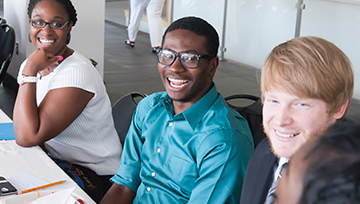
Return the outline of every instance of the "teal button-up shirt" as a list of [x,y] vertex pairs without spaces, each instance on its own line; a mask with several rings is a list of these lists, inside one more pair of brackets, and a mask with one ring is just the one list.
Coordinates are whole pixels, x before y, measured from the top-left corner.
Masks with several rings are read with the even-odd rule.
[[192,203],[196,204],[213,203],[217,204],[226,203],[239,204],[241,190],[247,164],[254,147],[253,140],[246,120],[235,111],[228,107],[222,96],[217,91],[215,86],[202,98],[184,112],[174,115],[174,107],[166,92],[156,93],[149,96],[140,101],[134,114],[125,142],[118,172],[112,177],[111,181],[127,187],[137,193],[133,203],[151,204],[158,203],[172,204],[177,203]]

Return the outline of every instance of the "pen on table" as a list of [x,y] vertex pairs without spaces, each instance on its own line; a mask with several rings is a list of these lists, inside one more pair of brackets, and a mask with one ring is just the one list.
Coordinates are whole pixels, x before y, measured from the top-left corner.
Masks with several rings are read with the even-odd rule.
[[32,191],[41,189],[52,186],[59,184],[60,184],[66,181],[67,180],[63,180],[55,182],[40,186],[36,187],[21,191],[21,194],[30,192]]

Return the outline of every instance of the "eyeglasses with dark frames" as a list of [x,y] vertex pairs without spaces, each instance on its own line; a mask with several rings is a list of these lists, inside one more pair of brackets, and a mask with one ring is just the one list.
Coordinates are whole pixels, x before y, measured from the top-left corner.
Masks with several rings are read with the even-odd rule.
[[163,65],[168,66],[172,65],[175,61],[178,56],[181,64],[186,68],[190,69],[194,69],[198,67],[201,58],[207,59],[210,60],[214,58],[216,56],[212,55],[203,55],[192,53],[187,52],[177,53],[171,50],[167,49],[158,49],[157,52],[158,62]]
[[49,24],[50,28],[57,29],[63,29],[69,22],[70,21],[64,22],[66,23],[56,22],[46,22],[42,20],[30,20],[32,26],[36,28],[45,28],[47,24],[48,26]]

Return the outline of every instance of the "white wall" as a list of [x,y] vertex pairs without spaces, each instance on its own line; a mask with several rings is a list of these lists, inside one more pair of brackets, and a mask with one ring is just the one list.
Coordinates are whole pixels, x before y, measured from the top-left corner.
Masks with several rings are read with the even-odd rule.
[[[91,3],[87,0],[72,0],[72,2],[77,11],[78,21],[71,31],[71,40],[69,47],[73,48],[81,53],[85,56],[93,59],[98,62],[97,69],[103,78],[104,66],[104,35],[105,1],[91,1]],[[28,40],[29,30],[29,26],[27,14],[27,10],[28,0],[3,0],[4,12],[4,17],[10,25],[14,27],[16,36],[16,41],[19,45],[19,54],[14,54],[8,72],[10,75],[16,78],[19,67],[23,60],[36,49],[34,47]]]
[[[295,4],[297,0],[243,0],[227,0],[227,19],[225,33],[225,46],[227,50],[225,53],[225,58],[253,66],[257,68],[261,68],[266,56],[272,48],[281,42],[293,38],[295,31],[295,25],[296,13]],[[173,20],[186,16],[198,16],[208,21],[217,31],[219,35],[221,44],[223,32],[223,21],[225,0],[176,0],[174,3]]]
[[302,21],[301,36],[306,36],[310,35],[319,36],[332,42],[340,48],[350,59],[352,63],[355,76],[354,98],[360,99],[360,5],[342,3],[330,1],[318,0],[310,0],[306,2],[306,8],[303,12]]
[[73,4],[77,11],[78,17],[77,15],[78,21],[71,31],[72,37],[71,43],[68,45],[83,54],[86,57],[94,59],[98,64],[96,67],[103,79],[104,71],[104,46],[105,24],[105,0],[71,0]]
[[295,33],[296,15],[296,10],[295,5],[298,0],[267,0],[263,1],[259,0],[229,0],[228,5],[226,36],[225,45],[227,49],[225,53],[225,58],[237,61],[257,68],[261,68],[269,52],[277,45],[294,37]]
[[[224,55],[226,59],[229,59],[261,69],[264,62],[268,54],[275,46],[293,38],[295,34],[296,17],[297,11],[295,6],[298,0],[228,0],[226,29],[225,36],[225,46],[227,50]],[[355,75],[355,82],[354,97],[360,99],[360,35],[360,4],[350,4],[324,0],[304,0],[305,8],[303,11],[300,36],[306,36],[310,35],[322,37],[332,42],[345,52],[352,62]],[[224,0],[174,0],[174,9],[173,14],[174,20],[184,16],[193,15],[198,16],[203,18],[213,25],[218,32],[221,39],[222,31],[223,9]]]
[[192,16],[201,17],[213,26],[219,34],[219,38],[222,39],[224,8],[225,0],[173,0],[173,21],[174,21],[182,17],[188,16]]

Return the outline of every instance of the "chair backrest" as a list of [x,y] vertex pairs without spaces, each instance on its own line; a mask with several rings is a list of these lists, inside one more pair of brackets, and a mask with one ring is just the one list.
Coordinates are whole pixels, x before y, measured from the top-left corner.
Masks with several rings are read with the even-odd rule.
[[132,119],[133,112],[135,111],[137,104],[136,100],[134,99],[137,97],[141,97],[140,101],[143,97],[146,97],[146,94],[141,93],[137,92],[132,92],[125,95],[118,100],[112,107],[112,113],[115,126],[116,129],[120,139],[122,146],[124,145],[125,138]]
[[[263,130],[262,121],[262,105],[261,100],[259,97],[251,95],[245,94],[238,94],[236,95],[232,95],[225,98],[225,100],[229,106],[231,108],[232,108],[241,114],[248,122],[254,141],[254,142],[255,148],[259,142],[266,137],[266,135]],[[241,107],[236,106],[230,103],[229,102],[229,101],[234,99],[245,99],[254,101],[254,102],[247,106]]]
[[0,24],[6,24],[6,20],[1,16],[0,17]]
[[0,85],[3,80],[12,58],[15,44],[15,32],[13,28],[7,24],[5,23],[1,23],[0,26]]

